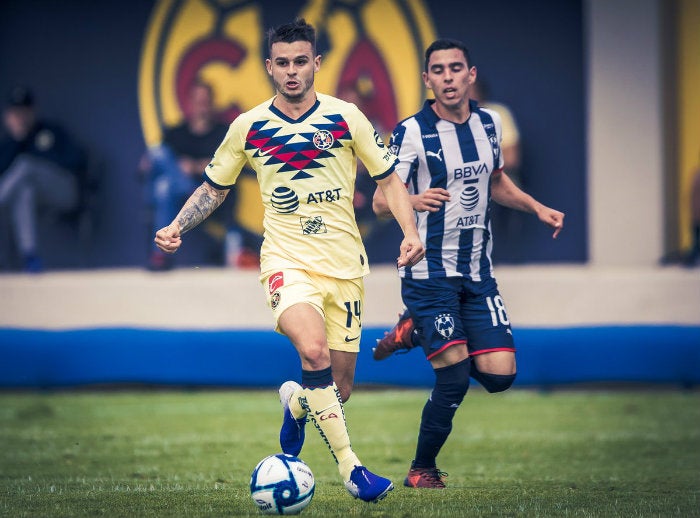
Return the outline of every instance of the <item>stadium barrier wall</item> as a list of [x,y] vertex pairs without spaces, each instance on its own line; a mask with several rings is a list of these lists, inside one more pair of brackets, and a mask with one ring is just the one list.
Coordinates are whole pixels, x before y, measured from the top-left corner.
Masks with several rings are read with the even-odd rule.
[[[286,338],[276,333],[256,272],[219,269],[180,269],[162,274],[133,269],[110,271],[59,272],[35,276],[0,276],[0,388],[44,388],[122,384],[259,387],[276,386],[283,380],[299,378],[299,359]],[[513,326],[518,365],[517,386],[547,386],[594,382],[667,383],[688,387],[700,382],[700,277],[696,268],[606,269],[571,266],[498,267],[497,275]],[[366,279],[361,350],[358,359],[356,381],[361,384],[430,387],[434,376],[421,350],[377,362],[372,359],[372,346],[394,322],[401,307],[399,283],[394,267],[376,267]]]
[[[268,330],[239,330],[221,331],[108,328],[63,331],[10,329],[0,329],[0,387],[51,388],[87,385],[134,384],[257,387],[278,386],[284,379],[298,379],[299,359],[285,337]],[[613,382],[673,383],[688,387],[700,384],[700,326],[607,326],[552,329],[523,328],[517,331],[518,353],[518,371],[517,386],[546,386],[576,383]],[[422,352],[415,350],[378,362],[373,359],[370,344],[383,335],[384,328],[370,328],[363,331],[363,349],[358,358],[356,383],[421,387],[433,386],[433,373]]]

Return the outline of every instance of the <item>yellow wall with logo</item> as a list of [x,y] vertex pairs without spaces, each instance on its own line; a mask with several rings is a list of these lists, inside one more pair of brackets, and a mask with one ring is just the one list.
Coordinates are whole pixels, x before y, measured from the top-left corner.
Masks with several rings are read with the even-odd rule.
[[[245,59],[235,64],[215,58],[201,69],[200,76],[214,87],[216,106],[222,109],[235,105],[245,112],[275,94],[264,67],[265,30],[262,19],[262,2],[254,2],[239,6],[232,5],[216,10],[206,0],[187,0],[177,3],[172,0],[159,0],[154,7],[144,39],[139,74],[140,117],[147,146],[157,144],[161,139],[163,127],[180,123],[184,117],[176,95],[176,86],[182,58],[193,45],[212,37],[225,38],[238,44],[245,52]],[[391,79],[399,120],[411,114],[422,102],[425,92],[420,76],[423,50],[437,35],[425,3],[421,0],[410,0],[404,3],[396,0],[359,0],[351,4],[325,0],[308,0],[298,14],[318,28],[323,28],[330,41],[330,48],[323,56],[321,71],[315,78],[316,90],[333,95],[338,91],[340,74],[350,54],[362,35],[369,39],[378,51]],[[263,208],[256,179],[252,176],[243,175],[238,182],[238,201],[234,216],[240,225],[253,232],[262,233]]]

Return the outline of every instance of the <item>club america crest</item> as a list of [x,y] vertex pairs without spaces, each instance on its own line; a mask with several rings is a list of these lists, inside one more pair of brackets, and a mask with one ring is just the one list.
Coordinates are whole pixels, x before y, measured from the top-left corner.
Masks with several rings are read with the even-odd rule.
[[318,149],[325,150],[331,148],[335,140],[333,136],[329,131],[325,130],[319,130],[314,133],[313,138],[313,142],[314,146]]

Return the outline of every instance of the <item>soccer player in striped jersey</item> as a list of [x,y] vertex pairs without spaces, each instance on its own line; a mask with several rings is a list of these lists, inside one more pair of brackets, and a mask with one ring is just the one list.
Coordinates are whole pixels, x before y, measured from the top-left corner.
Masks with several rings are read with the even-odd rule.
[[314,91],[314,77],[320,66],[321,56],[316,54],[314,28],[300,19],[269,31],[267,69],[278,95],[241,115],[233,123],[205,172],[205,179],[170,225],[157,232],[155,242],[163,251],[173,253],[181,246],[181,236],[206,218],[222,203],[246,162],[256,171],[264,207],[264,240],[261,251],[261,280],[277,324],[276,329],[290,339],[301,359],[301,385],[292,381],[284,382],[279,391],[284,414],[280,442],[283,452],[298,456],[304,441],[304,426],[308,416],[328,446],[350,495],[365,501],[379,501],[393,488],[392,481],[367,471],[351,447],[343,407],[352,389],[359,343],[364,292],[363,276],[370,272],[352,206],[357,156],[361,159],[381,189],[404,234],[397,263],[401,267],[413,265],[422,258],[425,250],[418,236],[413,211],[404,185],[394,170],[397,160],[356,105]]
[[[402,297],[407,309],[397,324],[377,345],[373,356],[379,361],[399,350],[421,345],[435,372],[435,385],[423,410],[415,457],[403,485],[411,487],[444,488],[444,474],[436,467],[436,457],[451,431],[453,417],[467,392],[471,375],[490,392],[499,392],[510,388],[516,376],[515,349],[509,319],[494,277],[490,255],[492,247],[489,206],[491,200],[508,207],[532,213],[554,229],[553,238],[557,237],[563,226],[564,214],[540,203],[518,188],[503,170],[503,158],[500,151],[501,123],[497,112],[479,108],[469,97],[477,72],[463,43],[455,40],[442,39],[430,44],[425,54],[424,84],[434,92],[435,101],[427,101],[421,111],[398,124],[392,135],[391,149],[399,158],[397,172],[407,187],[417,216],[419,234],[426,246],[425,258],[416,264],[400,267]],[[382,192],[377,189],[373,202],[374,211],[380,216],[390,216],[389,206]]]

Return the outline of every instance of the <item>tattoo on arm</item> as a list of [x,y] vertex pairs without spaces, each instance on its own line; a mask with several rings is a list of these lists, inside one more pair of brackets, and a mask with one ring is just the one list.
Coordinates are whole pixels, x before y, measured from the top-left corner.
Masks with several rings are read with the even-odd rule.
[[177,222],[183,234],[195,227],[213,213],[213,211],[222,204],[227,195],[228,190],[223,191],[210,188],[204,184],[195,190],[195,191],[185,204],[177,217]]

